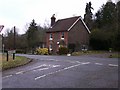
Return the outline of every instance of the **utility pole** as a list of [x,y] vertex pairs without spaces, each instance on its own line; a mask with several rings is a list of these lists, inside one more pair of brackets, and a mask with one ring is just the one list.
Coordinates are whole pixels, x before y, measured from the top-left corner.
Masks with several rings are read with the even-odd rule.
[[13,41],[14,45],[14,49],[13,56],[13,61],[15,59],[15,55],[16,51],[15,52],[16,48],[16,29],[14,25],[14,43]]
[[2,52],[4,55],[4,37],[2,33]]

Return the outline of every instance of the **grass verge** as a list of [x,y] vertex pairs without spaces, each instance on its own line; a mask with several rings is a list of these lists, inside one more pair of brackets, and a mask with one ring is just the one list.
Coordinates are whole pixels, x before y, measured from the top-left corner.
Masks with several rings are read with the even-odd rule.
[[[0,55],[0,57],[2,57],[2,60],[0,63],[0,66],[2,70],[6,70],[12,68],[13,68],[24,65],[30,62],[31,62],[31,60],[25,57],[20,56],[16,56],[14,61],[12,58],[12,56],[9,56],[9,61],[6,60],[6,55]],[[0,58],[0,59],[1,59],[1,58]]]
[[110,58],[120,58],[120,54],[118,53],[112,53],[114,54],[110,54],[109,57]]
[[86,52],[81,51],[79,52],[74,52],[73,51],[72,56],[77,56],[86,55],[99,54],[104,54],[102,55],[107,54],[107,57],[110,58],[120,58],[120,56],[119,52],[113,52],[111,53],[107,51],[84,51]]
[[78,52],[73,52],[72,55],[75,56],[85,55],[96,54],[103,54],[107,52],[103,51],[80,51]]

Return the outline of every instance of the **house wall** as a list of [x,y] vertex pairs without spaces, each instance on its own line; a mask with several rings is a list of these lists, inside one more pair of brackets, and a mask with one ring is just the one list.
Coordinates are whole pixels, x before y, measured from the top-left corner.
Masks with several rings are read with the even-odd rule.
[[[47,41],[46,45],[49,50],[50,50],[49,46],[51,43],[52,47],[52,52],[50,53],[56,54],[59,48],[59,44],[56,42],[61,42],[61,38],[62,32],[53,32],[50,33],[49,31],[49,34],[48,32],[46,36],[47,36],[46,40],[47,38],[46,42]],[[64,32],[64,40],[63,40],[65,43],[67,47],[68,42],[68,38],[67,34],[68,36],[68,32]],[[50,35],[52,33],[53,38],[52,40],[49,40],[49,37]]]
[[88,48],[89,42],[89,34],[85,27],[81,21],[80,19],[73,28],[69,31],[68,36],[68,44],[75,44],[75,51],[77,51],[81,50],[83,45],[86,45],[86,48]]

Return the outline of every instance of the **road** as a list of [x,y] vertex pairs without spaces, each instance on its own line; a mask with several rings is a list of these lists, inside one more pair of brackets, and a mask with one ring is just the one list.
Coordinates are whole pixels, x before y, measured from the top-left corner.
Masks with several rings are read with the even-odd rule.
[[4,71],[3,70],[2,77],[2,84],[3,88],[117,88],[118,86],[118,59],[116,58],[111,58],[97,57],[89,55],[83,56],[50,56],[32,55],[18,54],[21,56],[25,56],[33,59],[33,62],[30,63],[24,66],[19,67],[12,69]]

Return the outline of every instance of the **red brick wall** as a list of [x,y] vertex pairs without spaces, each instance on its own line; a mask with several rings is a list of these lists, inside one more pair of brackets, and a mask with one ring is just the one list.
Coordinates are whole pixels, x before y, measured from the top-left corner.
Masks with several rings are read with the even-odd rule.
[[[61,40],[61,36],[62,32],[52,32],[53,38],[53,40],[49,40],[49,37],[50,33],[47,33],[46,37],[47,35],[46,41],[46,45],[48,49],[50,44],[51,43],[53,47],[52,46],[54,55],[57,51],[59,47],[60,46],[56,43],[59,42]],[[68,32],[64,32],[64,40],[67,46],[68,42]]]
[[79,47],[76,47],[76,50],[79,51],[79,49],[80,49],[82,45],[89,45],[89,34],[85,27],[81,21],[78,21],[76,25],[69,31],[68,38],[68,43],[73,43],[77,45]]

